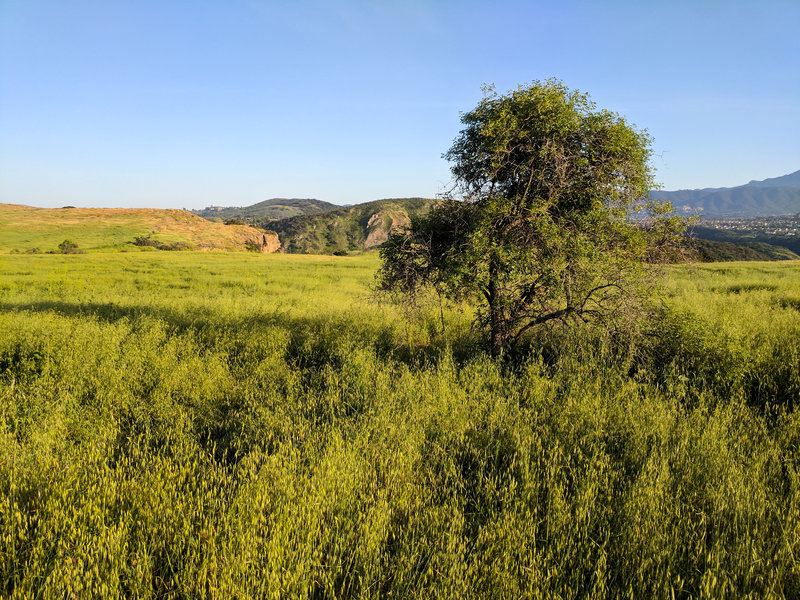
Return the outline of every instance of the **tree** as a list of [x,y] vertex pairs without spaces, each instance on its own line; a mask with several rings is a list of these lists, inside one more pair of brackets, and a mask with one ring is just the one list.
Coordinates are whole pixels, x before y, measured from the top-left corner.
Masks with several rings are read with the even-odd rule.
[[378,275],[378,289],[415,296],[421,289],[431,288],[444,297],[477,299],[481,323],[487,328],[492,355],[499,356],[529,330],[549,322],[585,322],[598,319],[611,321],[631,314],[639,297],[637,289],[648,273],[647,263],[675,239],[680,223],[668,214],[669,206],[652,203],[647,196],[654,183],[649,162],[651,141],[646,131],[638,131],[616,113],[597,109],[587,95],[569,89],[556,79],[529,84],[502,96],[489,86],[477,108],[461,116],[464,127],[445,156],[449,161],[461,199],[447,197],[425,217],[414,219],[408,231],[393,235],[381,251],[382,267]]

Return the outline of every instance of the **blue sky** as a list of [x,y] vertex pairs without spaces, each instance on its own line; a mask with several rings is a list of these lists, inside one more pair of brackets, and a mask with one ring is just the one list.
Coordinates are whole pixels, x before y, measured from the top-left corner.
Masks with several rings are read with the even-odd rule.
[[734,0],[707,1],[489,2],[416,0],[400,1],[298,1],[0,0],[0,201],[53,208],[62,205],[199,208],[209,205],[243,206],[273,197],[313,197],[344,205],[386,197],[433,196],[451,180],[448,165],[441,157],[460,130],[459,114],[476,106],[484,83],[494,83],[500,93],[534,80],[556,77],[590,95],[599,107],[612,109],[652,135],[656,176],[665,189],[730,186],[800,170],[800,0],[738,2]]

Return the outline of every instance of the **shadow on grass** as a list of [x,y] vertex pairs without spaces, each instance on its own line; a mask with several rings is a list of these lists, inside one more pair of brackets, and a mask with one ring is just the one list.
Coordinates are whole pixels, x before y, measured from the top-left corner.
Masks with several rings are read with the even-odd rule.
[[[452,357],[464,363],[483,353],[480,343],[467,337],[459,338],[455,344],[439,339],[424,345],[412,345],[407,342],[402,326],[372,318],[357,319],[350,313],[334,313],[300,317],[276,310],[244,314],[227,314],[198,307],[183,307],[176,309],[165,306],[127,305],[110,302],[74,302],[51,300],[32,302],[0,302],[0,313],[23,313],[62,316],[71,319],[88,319],[111,325],[123,325],[134,336],[141,330],[145,336],[155,326],[164,328],[169,336],[189,335],[199,354],[207,351],[224,356],[234,378],[248,379],[251,372],[264,356],[275,351],[298,377],[300,394],[306,397],[297,407],[286,409],[302,422],[323,423],[331,419],[356,419],[367,405],[338,404],[335,412],[313,399],[324,391],[319,386],[329,385],[323,371],[330,369],[337,371],[347,370],[347,364],[354,353],[365,350],[374,355],[375,369],[393,369],[393,364],[404,364],[411,370],[435,368],[443,359]],[[234,393],[201,417],[195,412],[194,428],[197,441],[225,464],[236,463],[252,444],[242,433],[242,419],[260,418],[247,407],[243,398]],[[286,424],[277,425],[268,420],[260,429],[259,442],[269,454],[292,432]],[[160,425],[152,425],[145,411],[123,417],[126,435],[141,435],[145,431],[161,431]],[[9,368],[21,369],[26,357],[11,357]],[[157,435],[150,443],[160,443]],[[274,343],[269,339],[272,334],[277,338]]]
[[[402,328],[389,323],[354,319],[352,313],[329,314],[312,316],[297,316],[278,309],[244,316],[232,316],[201,308],[186,308],[179,310],[164,307],[91,302],[79,303],[64,301],[40,301],[35,302],[0,302],[0,312],[18,312],[53,313],[68,317],[87,317],[111,324],[126,320],[134,326],[141,320],[153,320],[163,323],[171,333],[179,334],[190,331],[208,348],[214,347],[222,335],[238,330],[246,332],[275,328],[287,331],[290,337],[285,352],[285,359],[300,368],[319,368],[326,364],[336,368],[340,366],[342,343],[372,350],[379,359],[399,361],[412,368],[421,368],[437,364],[446,353],[459,365],[486,352],[478,333],[473,331],[460,335],[432,335],[428,343],[422,344],[411,341]],[[247,341],[244,335],[242,343]]]

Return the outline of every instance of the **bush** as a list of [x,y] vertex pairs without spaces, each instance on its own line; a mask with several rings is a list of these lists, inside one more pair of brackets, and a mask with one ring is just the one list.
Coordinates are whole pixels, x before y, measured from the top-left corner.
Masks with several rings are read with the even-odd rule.
[[137,236],[132,243],[137,246],[144,247],[158,247],[161,242],[151,239],[151,233],[146,236]]
[[153,247],[160,250],[173,251],[187,250],[191,249],[191,245],[187,242],[179,241],[169,243],[158,240],[155,240],[151,238],[152,233],[145,236],[137,236],[132,243],[137,246],[144,247]]
[[85,253],[85,250],[79,249],[77,244],[70,240],[66,239],[59,244],[58,249],[59,253],[64,254],[78,254]]
[[247,251],[260,253],[262,250],[262,244],[254,240],[245,240],[245,247]]

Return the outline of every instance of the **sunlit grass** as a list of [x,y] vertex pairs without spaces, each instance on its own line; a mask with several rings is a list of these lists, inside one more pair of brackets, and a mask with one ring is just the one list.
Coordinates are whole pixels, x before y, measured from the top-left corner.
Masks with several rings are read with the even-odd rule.
[[529,356],[498,364],[481,348],[469,314],[446,306],[443,333],[437,306],[410,314],[405,307],[375,303],[370,290],[377,256],[333,257],[195,253],[94,254],[0,256],[0,597],[275,598],[297,597],[790,598],[800,595],[800,357],[800,265],[735,264],[680,267],[671,272],[653,324],[630,347],[593,330],[543,335]]

